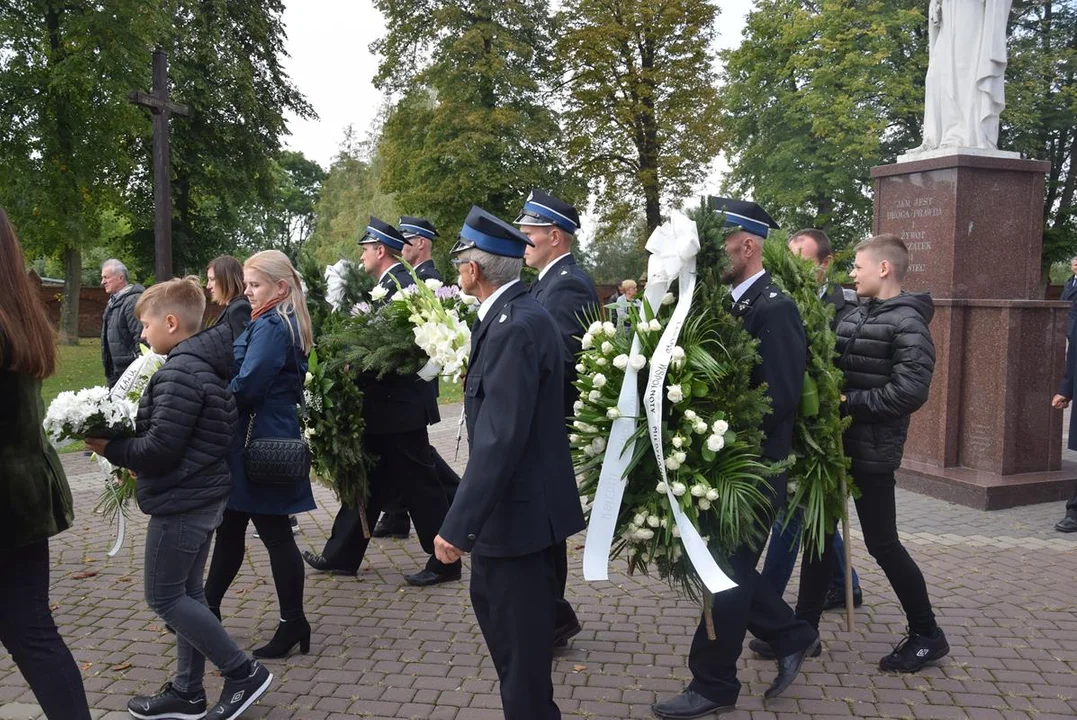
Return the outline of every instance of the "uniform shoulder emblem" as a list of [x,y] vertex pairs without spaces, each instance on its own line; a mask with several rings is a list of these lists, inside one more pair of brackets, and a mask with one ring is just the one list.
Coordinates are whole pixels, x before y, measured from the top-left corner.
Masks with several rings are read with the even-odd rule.
[[499,318],[498,322],[500,323],[504,323],[507,319],[508,317],[507,313],[502,313]]

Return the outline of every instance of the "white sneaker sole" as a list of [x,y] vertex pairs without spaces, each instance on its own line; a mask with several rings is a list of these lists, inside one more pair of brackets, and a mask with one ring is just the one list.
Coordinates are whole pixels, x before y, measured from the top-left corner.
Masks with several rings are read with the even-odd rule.
[[244,704],[239,707],[234,713],[220,719],[222,720],[234,720],[240,716],[264,694],[270,685],[274,676],[270,673],[264,683],[254,691]]
[[128,708],[128,711],[131,716],[140,720],[201,720],[206,717],[207,713],[206,711],[198,713],[172,713],[160,715],[149,715],[136,712]]

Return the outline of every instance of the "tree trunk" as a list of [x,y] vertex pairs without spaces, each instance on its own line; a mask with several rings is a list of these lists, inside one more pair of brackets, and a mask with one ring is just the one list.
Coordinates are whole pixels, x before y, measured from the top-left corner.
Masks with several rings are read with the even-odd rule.
[[65,345],[79,345],[79,300],[81,288],[82,259],[80,250],[76,247],[68,247],[64,252],[64,264],[65,268],[64,289],[62,297],[59,342]]

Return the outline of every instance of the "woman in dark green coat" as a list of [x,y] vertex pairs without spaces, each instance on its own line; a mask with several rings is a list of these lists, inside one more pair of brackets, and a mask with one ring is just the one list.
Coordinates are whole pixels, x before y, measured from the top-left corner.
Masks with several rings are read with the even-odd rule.
[[72,499],[64,471],[42,428],[44,412],[40,382],[55,371],[54,335],[41,301],[26,275],[23,255],[5,212],[0,208],[0,287],[7,288],[0,296],[0,403],[5,409],[0,415],[0,641],[12,656],[49,720],[89,720],[90,716],[80,671],[53,621],[49,603],[49,538],[70,527],[73,520]]

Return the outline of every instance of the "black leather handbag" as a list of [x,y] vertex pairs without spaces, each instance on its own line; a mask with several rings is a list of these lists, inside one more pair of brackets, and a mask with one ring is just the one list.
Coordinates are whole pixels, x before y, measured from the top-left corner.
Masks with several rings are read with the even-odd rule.
[[[252,413],[248,427],[244,448],[244,466],[247,479],[254,485],[279,488],[295,485],[309,480],[312,459],[309,447],[304,438],[251,438],[257,413]],[[302,378],[300,397],[302,398]]]
[[311,464],[311,454],[307,442],[300,438],[260,438],[252,440],[251,437],[256,415],[252,414],[245,443],[244,464],[247,479],[254,485],[269,487],[288,487],[309,479]]

